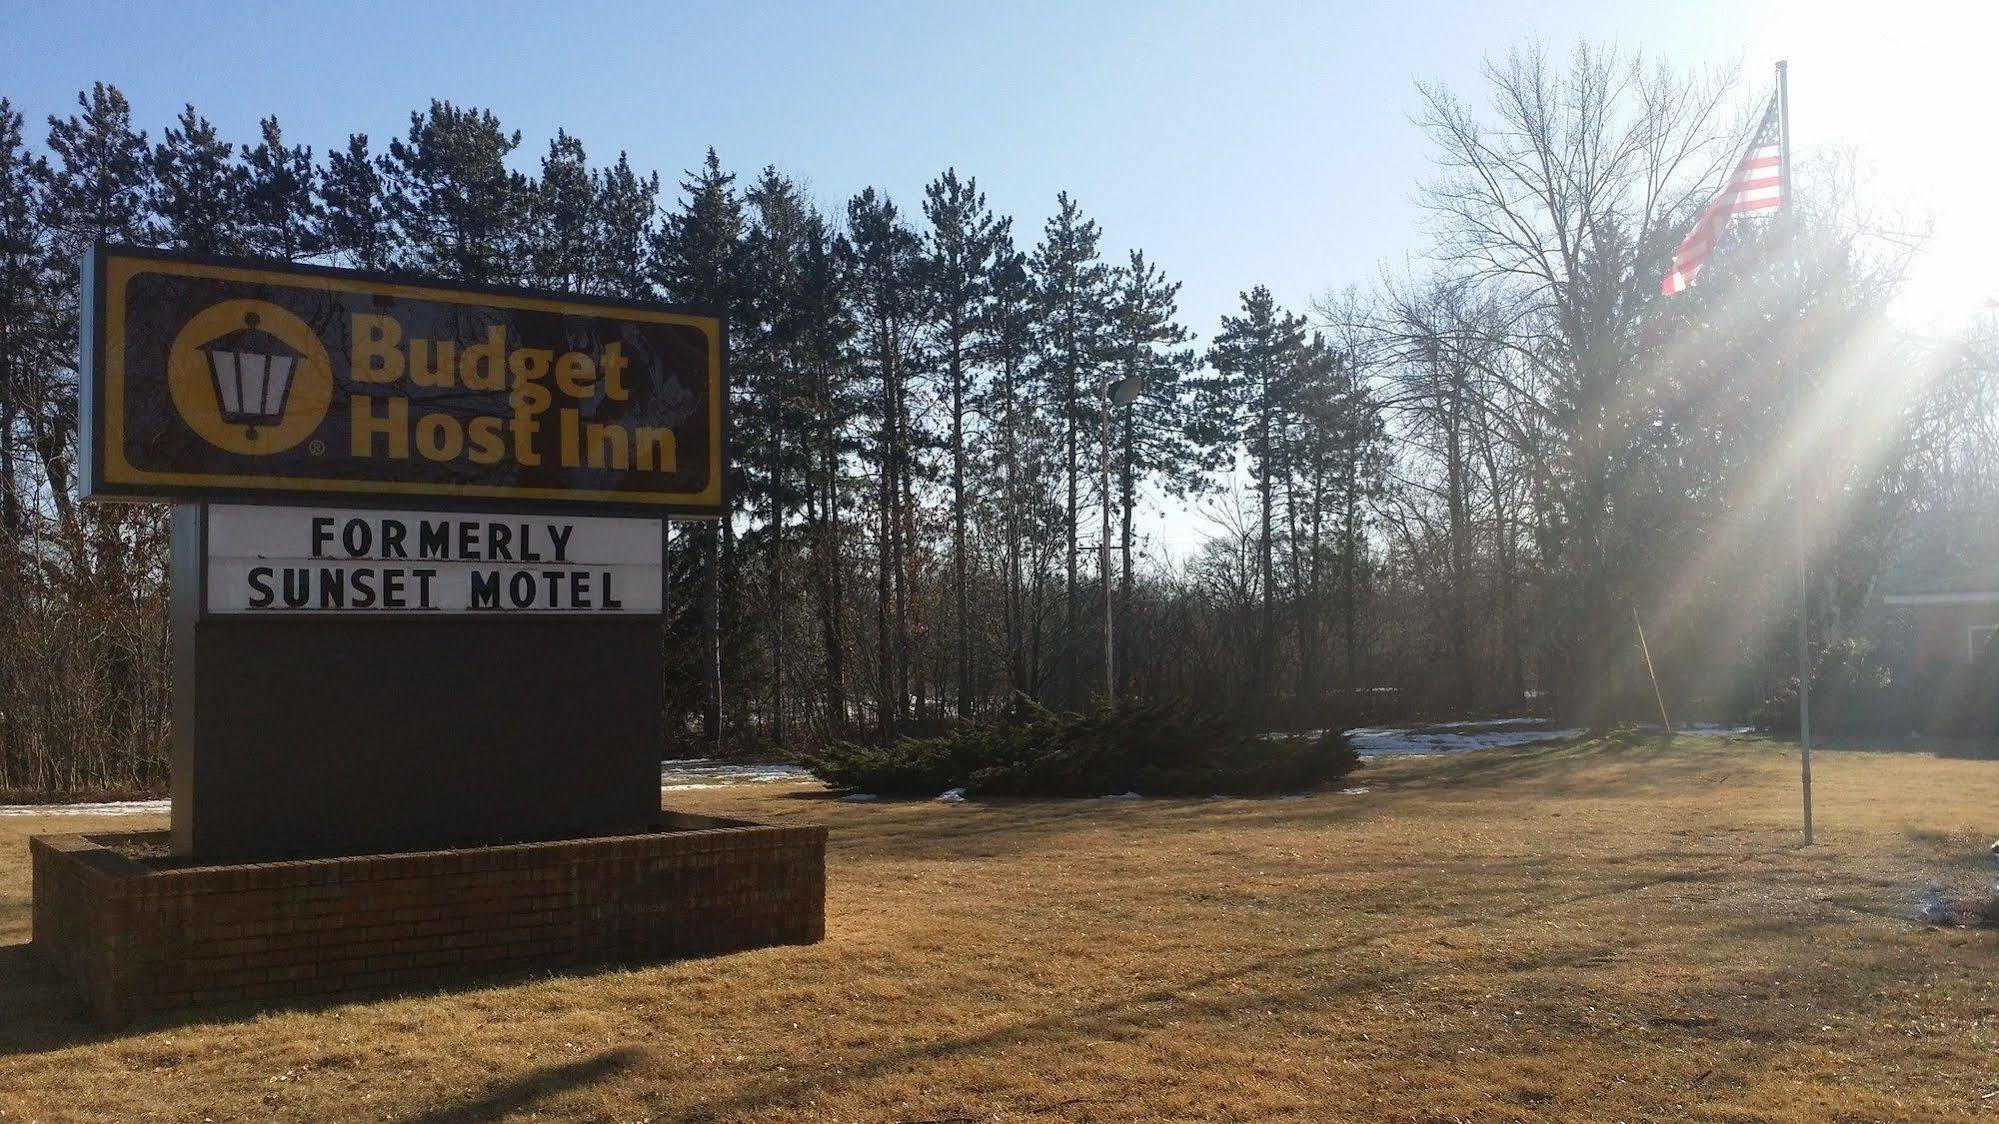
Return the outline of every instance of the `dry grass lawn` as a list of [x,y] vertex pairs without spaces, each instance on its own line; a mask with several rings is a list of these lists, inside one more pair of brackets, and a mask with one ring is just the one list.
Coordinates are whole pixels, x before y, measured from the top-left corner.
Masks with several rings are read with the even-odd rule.
[[831,824],[827,941],[817,946],[267,1012],[222,1009],[103,1034],[28,952],[27,834],[113,825],[67,818],[0,820],[0,1120],[905,1120],[1391,1119],[1937,1119],[1999,1112],[1999,932],[1928,928],[1906,919],[1929,880],[1971,894],[1991,880],[1980,855],[1999,829],[1999,761],[1840,750],[1819,757],[1820,847],[1797,848],[1796,756],[1787,746],[1683,737],[1670,747],[1577,744],[1394,763],[1367,770],[1368,795],[1255,801],[835,803],[801,785],[674,794],[679,808]]

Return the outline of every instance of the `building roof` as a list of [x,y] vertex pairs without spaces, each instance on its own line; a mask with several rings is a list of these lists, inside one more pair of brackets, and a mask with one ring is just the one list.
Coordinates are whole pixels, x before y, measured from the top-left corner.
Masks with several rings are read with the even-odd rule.
[[1999,600],[1999,543],[1969,527],[1932,512],[1913,526],[1884,572],[1880,584],[1886,603],[1900,603]]

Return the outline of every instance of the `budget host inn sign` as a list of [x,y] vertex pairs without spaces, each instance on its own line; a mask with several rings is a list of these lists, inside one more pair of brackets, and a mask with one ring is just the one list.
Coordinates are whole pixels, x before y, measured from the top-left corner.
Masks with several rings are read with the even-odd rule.
[[100,245],[89,257],[84,278],[83,491],[86,497],[220,502],[401,503],[411,507],[499,505],[519,510],[638,515],[719,515],[723,509],[724,343],[722,320],[699,310],[392,278],[343,270],[203,258]]

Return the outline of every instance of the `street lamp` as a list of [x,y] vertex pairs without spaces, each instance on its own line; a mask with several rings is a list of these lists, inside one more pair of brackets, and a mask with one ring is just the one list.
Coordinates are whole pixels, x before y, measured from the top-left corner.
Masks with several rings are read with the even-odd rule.
[[1110,573],[1111,549],[1111,466],[1110,418],[1112,406],[1127,407],[1144,391],[1145,381],[1141,375],[1133,374],[1117,379],[1099,382],[1101,490],[1100,579],[1103,616],[1104,672],[1104,695],[1107,702],[1115,699],[1113,600]]

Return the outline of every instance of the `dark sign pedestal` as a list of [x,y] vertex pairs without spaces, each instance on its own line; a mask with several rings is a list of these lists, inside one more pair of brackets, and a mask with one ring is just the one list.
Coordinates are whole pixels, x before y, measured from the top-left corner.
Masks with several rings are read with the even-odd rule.
[[202,521],[198,506],[177,506],[173,522],[175,681],[172,765],[172,848],[176,854],[208,862],[352,854],[644,831],[659,821],[657,765],[664,738],[660,630],[653,616],[455,617],[311,615],[267,618],[199,613]]
[[173,850],[204,861],[314,856],[643,831],[658,821],[658,762],[664,739],[657,629],[653,622],[471,621],[442,625],[385,621],[245,621],[217,618],[193,626],[194,671],[175,686],[189,701],[177,707],[172,768]]

